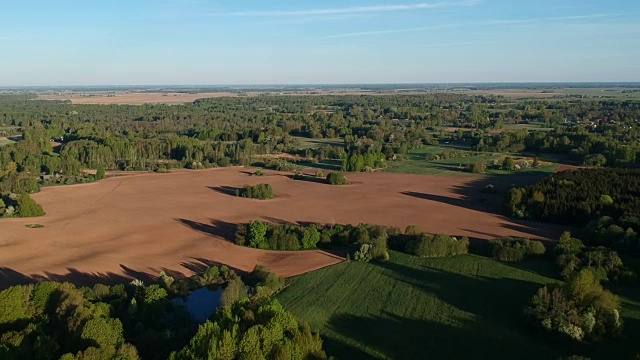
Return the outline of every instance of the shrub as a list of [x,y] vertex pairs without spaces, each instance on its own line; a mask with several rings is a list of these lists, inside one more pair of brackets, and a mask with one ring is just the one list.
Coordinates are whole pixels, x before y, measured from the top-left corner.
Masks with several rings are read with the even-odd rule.
[[507,238],[509,237],[495,240],[491,242],[491,256],[497,260],[509,262],[519,262],[525,259],[526,257],[543,255],[546,251],[545,246],[540,242],[522,238]]
[[246,185],[240,190],[236,191],[236,196],[246,198],[258,199],[263,200],[272,199],[275,197],[272,186],[268,184],[261,184],[253,186]]
[[97,180],[101,180],[104,179],[105,175],[105,170],[104,166],[98,166],[96,173],[95,179]]
[[348,184],[348,182],[346,178],[343,174],[337,173],[331,173],[329,174],[328,174],[326,179],[329,184],[334,185],[344,185]]
[[220,298],[220,302],[221,306],[225,307],[230,305],[239,300],[247,296],[247,287],[238,276],[230,281],[224,289],[222,293]]
[[19,217],[36,217],[45,215],[45,213],[41,206],[34,201],[28,194],[23,194],[19,196],[17,202],[18,204],[17,209],[17,213]]

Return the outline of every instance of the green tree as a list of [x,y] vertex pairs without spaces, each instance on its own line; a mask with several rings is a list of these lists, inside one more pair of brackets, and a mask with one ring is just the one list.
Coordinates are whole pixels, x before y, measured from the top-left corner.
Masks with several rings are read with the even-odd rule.
[[100,180],[104,179],[105,175],[105,170],[104,166],[101,165],[97,167],[96,176],[96,180]]
[[320,241],[320,234],[317,229],[317,227],[313,224],[303,231],[302,244],[304,249],[312,249],[316,248],[317,243]]
[[267,232],[267,226],[259,221],[255,221],[250,224],[249,229],[249,246],[256,248],[264,248],[267,246],[265,237]]
[[510,157],[506,157],[503,162],[502,167],[503,170],[513,171],[515,168],[515,161],[514,159]]
[[32,199],[30,197],[28,194],[23,194],[19,196],[17,202],[18,204],[17,209],[17,213],[19,217],[36,217],[45,215],[43,208]]

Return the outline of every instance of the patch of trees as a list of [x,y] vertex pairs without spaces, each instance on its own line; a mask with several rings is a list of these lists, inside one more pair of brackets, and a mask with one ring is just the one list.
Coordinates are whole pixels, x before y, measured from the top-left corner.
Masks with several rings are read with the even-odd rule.
[[389,236],[386,227],[366,224],[361,224],[357,226],[349,225],[331,225],[311,224],[304,226],[285,224],[264,223],[259,221],[255,221],[251,223],[239,225],[234,241],[238,245],[262,249],[291,251],[315,249],[321,246],[340,246],[350,248],[353,259],[358,261],[387,260],[389,256],[387,252],[387,240]]
[[269,184],[259,184],[254,186],[244,185],[242,189],[237,189],[235,194],[239,197],[255,199],[266,200],[275,198],[275,194],[274,194],[272,186]]
[[637,233],[640,229],[640,169],[616,169],[585,169],[561,172],[554,175],[526,188],[513,188],[508,191],[505,200],[506,209],[512,217],[529,218],[567,225],[588,226],[593,236],[589,245],[600,245],[626,251],[634,251],[638,246],[638,237]]
[[329,184],[334,185],[347,185],[348,183],[347,179],[343,174],[337,173],[331,173],[327,175],[326,180]]
[[512,238],[509,237],[492,240],[490,243],[490,252],[492,257],[498,260],[508,262],[520,262],[527,258],[531,257],[544,255],[546,248],[542,242],[523,238]]
[[459,240],[456,238],[451,236],[440,234],[434,235],[422,234],[408,242],[405,251],[406,253],[420,257],[428,257],[433,258],[457,256],[468,253],[469,241],[466,237]]
[[45,215],[43,208],[38,204],[26,193],[20,194],[9,193],[3,196],[0,196],[0,217],[37,217]]
[[213,319],[200,326],[197,332],[188,345],[181,350],[171,354],[170,359],[175,360],[212,359],[327,359],[322,347],[322,341],[318,335],[312,333],[308,324],[300,324],[294,316],[283,308],[277,300],[266,299],[255,301],[245,299],[236,302],[218,312]]
[[637,281],[637,274],[631,269],[624,266],[622,260],[618,255],[616,251],[601,246],[593,247],[585,246],[581,240],[572,237],[569,232],[564,232],[554,250],[556,257],[556,263],[559,267],[561,271],[561,276],[566,279],[576,272],[585,269],[591,270],[599,281],[611,281],[625,283],[633,283]]
[[622,332],[623,323],[620,314],[620,302],[618,297],[603,288],[594,272],[590,269],[583,269],[572,274],[563,285],[551,285],[541,288],[532,299],[525,311],[529,323],[534,327],[552,335],[559,335],[577,341],[598,341],[617,336]]
[[368,152],[364,154],[360,154],[356,152],[349,154],[349,156],[343,160],[342,169],[343,171],[352,172],[370,172],[382,168],[386,167],[386,155],[379,152]]
[[398,228],[391,232],[391,236],[389,242],[391,248],[414,256],[431,258],[448,257],[460,255],[468,253],[469,245],[469,239],[465,237],[458,239],[456,237],[440,234],[434,235],[428,234],[418,226],[408,226],[402,234]]
[[[224,266],[208,268],[204,273],[183,279],[176,279],[161,272],[157,283],[146,287],[142,281],[134,280],[130,284],[110,286],[99,284],[92,287],[78,288],[68,283],[42,282],[35,285],[15,286],[0,292],[0,359],[119,359],[123,360],[150,359],[167,359],[171,353],[179,358],[197,359],[202,358],[186,349],[198,343],[198,351],[211,354],[219,350],[219,342],[202,342],[195,321],[183,306],[173,301],[172,297],[187,295],[193,290],[205,286],[225,286],[221,298],[221,308],[215,316],[215,322],[239,311],[244,314],[236,320],[247,326],[233,332],[239,337],[234,358],[239,358],[247,348],[245,342],[253,338],[258,328],[248,330],[259,322],[281,336],[282,343],[278,345],[278,354],[300,354],[300,349],[313,349],[313,353],[322,355],[322,342],[303,325],[297,323],[293,316],[271,301],[269,297],[284,286],[284,280],[263,267],[257,267],[247,277],[247,286],[233,270]],[[222,334],[222,344],[229,334]],[[249,309],[256,312],[250,314],[244,311]],[[289,327],[291,321],[295,321],[295,326]],[[237,325],[228,324],[232,329]]]

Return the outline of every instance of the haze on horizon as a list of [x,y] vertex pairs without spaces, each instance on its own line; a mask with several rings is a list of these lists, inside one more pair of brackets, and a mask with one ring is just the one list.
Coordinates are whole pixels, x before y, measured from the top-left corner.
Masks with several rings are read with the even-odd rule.
[[106,85],[301,84],[513,82],[640,82],[640,2],[629,0],[607,1],[595,0],[527,1],[489,0],[384,0],[236,1],[172,0],[150,1],[65,1],[24,0],[4,4],[0,16],[0,86]]

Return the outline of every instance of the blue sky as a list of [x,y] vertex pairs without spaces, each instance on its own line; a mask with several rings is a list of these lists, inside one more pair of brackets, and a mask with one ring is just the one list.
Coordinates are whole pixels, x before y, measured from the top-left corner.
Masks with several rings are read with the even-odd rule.
[[432,0],[402,1],[382,0],[248,0],[113,0],[79,1],[21,0],[4,2],[0,11],[0,86],[30,85],[197,84],[412,83],[457,82],[588,81],[640,81],[640,0]]

